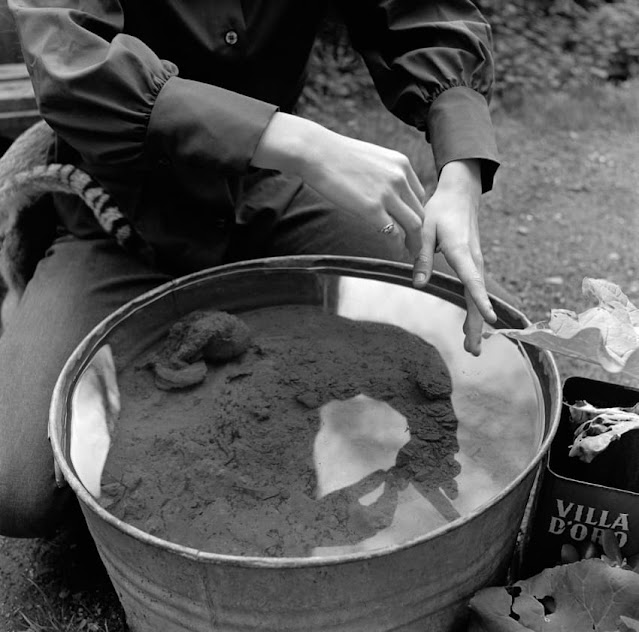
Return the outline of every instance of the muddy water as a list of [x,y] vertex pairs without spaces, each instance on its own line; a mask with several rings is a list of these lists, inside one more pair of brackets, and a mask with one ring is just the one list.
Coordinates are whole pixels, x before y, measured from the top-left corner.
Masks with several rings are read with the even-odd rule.
[[[349,318],[394,324],[430,343],[437,349],[449,372],[453,389],[451,400],[458,422],[457,435],[459,450],[455,457],[462,469],[456,479],[459,495],[450,501],[461,515],[466,515],[490,501],[521,473],[536,455],[542,439],[544,412],[542,396],[537,378],[518,346],[501,336],[492,336],[482,342],[482,354],[477,358],[463,351],[462,327],[466,311],[452,303],[430,294],[417,295],[410,289],[375,281],[346,278],[340,280],[339,314]],[[439,526],[442,522],[433,514],[429,527]]]
[[470,512],[492,499],[526,467],[539,448],[542,413],[536,379],[514,343],[496,336],[486,341],[480,359],[463,352],[461,330],[464,310],[438,298],[400,287],[345,277],[327,300],[326,309],[310,306],[280,306],[240,314],[253,333],[253,345],[242,358],[210,367],[205,382],[193,388],[170,392],[158,390],[142,359],[119,374],[123,406],[103,477],[101,504],[121,519],[166,540],[204,550],[235,555],[284,556],[331,555],[375,549],[415,538]]

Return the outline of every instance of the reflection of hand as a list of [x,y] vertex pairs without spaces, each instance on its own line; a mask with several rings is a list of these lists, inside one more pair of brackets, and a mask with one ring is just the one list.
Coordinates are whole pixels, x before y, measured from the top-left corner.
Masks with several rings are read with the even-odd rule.
[[392,470],[399,477],[413,484],[426,498],[430,492],[441,489],[451,498],[456,498],[458,494],[458,487],[455,478],[461,471],[459,463],[455,460],[452,452],[444,451],[437,460],[433,460],[433,448],[427,448],[422,440],[412,433],[410,440],[402,447],[397,456],[396,464]]
[[480,244],[477,214],[481,192],[480,171],[478,162],[474,160],[449,162],[443,167],[437,189],[426,205],[422,234],[423,246],[414,268],[414,285],[422,288],[427,282],[432,272],[434,251],[440,250],[463,284],[467,308],[467,314],[463,329],[465,335],[464,348],[475,355],[480,353],[483,321],[494,323],[496,318],[485,288],[482,256]]
[[[386,471],[378,469],[357,482],[328,494],[318,501],[319,512],[314,527],[316,531],[314,538],[318,546],[355,544],[374,536],[391,525],[395,517],[399,500],[399,492],[405,490],[411,484],[447,521],[453,521],[461,516],[448,498],[457,496],[457,487],[455,479],[442,477],[441,481],[437,480],[437,473],[431,468],[425,468],[423,473],[429,470],[429,477],[421,480],[415,480],[408,464],[398,465],[401,459],[398,454],[398,464]],[[381,494],[372,502],[363,505],[361,499],[366,495],[382,486]],[[419,472],[420,465],[412,462],[413,468]]]
[[401,153],[370,143],[343,136],[305,119],[281,113],[276,113],[263,135],[252,160],[253,166],[276,169],[298,175],[312,188],[339,208],[355,212],[365,221],[380,229],[392,222],[396,222],[404,230],[406,247],[414,258],[421,251],[421,232],[425,192],[408,159]]
[[[359,481],[348,486],[331,492],[317,501],[319,511],[314,525],[315,531],[314,540],[318,546],[355,544],[374,536],[380,531],[389,527],[394,519],[397,507],[399,491],[408,484],[403,482],[399,486],[394,479],[391,471],[376,470]],[[382,492],[376,500],[368,504],[361,504],[360,499],[380,487],[383,486]]]

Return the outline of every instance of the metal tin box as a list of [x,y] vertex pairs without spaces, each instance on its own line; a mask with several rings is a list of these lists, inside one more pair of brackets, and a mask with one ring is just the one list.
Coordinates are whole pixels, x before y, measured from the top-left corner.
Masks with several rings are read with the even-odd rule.
[[639,430],[628,431],[588,464],[568,455],[573,436],[570,424],[568,405],[582,399],[597,407],[629,407],[639,402],[639,389],[631,388],[600,381],[573,376],[565,381],[563,389],[563,407],[558,431],[552,443],[529,530],[529,541],[525,547],[522,576],[530,576],[561,562],[561,546],[566,543],[573,544],[579,550],[590,541],[600,545],[604,531],[610,529],[615,533],[623,554],[628,557],[639,553]]

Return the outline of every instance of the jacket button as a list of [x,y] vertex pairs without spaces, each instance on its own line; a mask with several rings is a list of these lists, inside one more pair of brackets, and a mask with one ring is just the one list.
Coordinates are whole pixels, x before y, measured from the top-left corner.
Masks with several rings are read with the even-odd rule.
[[232,30],[229,30],[225,35],[224,39],[227,44],[232,46],[236,44],[238,40],[238,35],[236,31]]

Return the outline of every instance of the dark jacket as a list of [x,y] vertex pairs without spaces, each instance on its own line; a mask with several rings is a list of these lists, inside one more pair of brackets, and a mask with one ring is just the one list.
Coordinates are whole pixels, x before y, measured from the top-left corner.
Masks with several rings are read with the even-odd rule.
[[[161,243],[165,234],[207,243],[235,213],[238,188],[260,138],[275,111],[292,109],[303,87],[307,59],[326,6],[322,0],[9,0],[42,115],[59,136],[56,160],[78,164],[110,191],[124,212],[151,242]],[[344,17],[353,42],[365,60],[385,105],[402,120],[424,131],[432,146],[438,171],[450,159],[481,158],[484,191],[490,189],[497,164],[497,153],[487,105],[493,77],[490,29],[470,0],[344,0]]]

